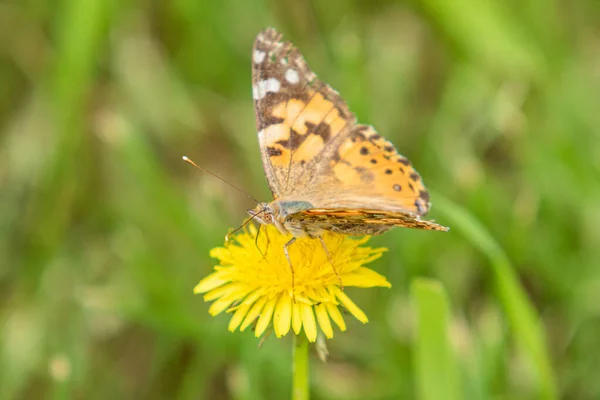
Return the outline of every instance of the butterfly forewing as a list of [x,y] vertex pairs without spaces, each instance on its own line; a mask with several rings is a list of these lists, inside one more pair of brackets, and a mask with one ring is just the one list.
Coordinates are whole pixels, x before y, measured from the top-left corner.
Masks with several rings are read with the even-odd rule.
[[316,77],[306,63],[299,51],[289,42],[281,42],[281,35],[273,29],[268,29],[258,34],[253,51],[253,92],[259,140],[267,180],[275,197],[288,196],[302,191],[315,177],[316,164],[314,159],[339,136],[346,136],[355,122],[355,118],[337,92]]

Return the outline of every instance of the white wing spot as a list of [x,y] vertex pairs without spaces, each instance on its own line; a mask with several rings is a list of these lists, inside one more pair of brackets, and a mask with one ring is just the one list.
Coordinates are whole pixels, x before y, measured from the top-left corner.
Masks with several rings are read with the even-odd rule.
[[257,99],[261,99],[265,97],[266,95],[266,81],[262,80],[264,81],[260,81],[256,87],[255,95],[254,98]]
[[261,62],[265,59],[266,53],[262,51],[256,50],[254,52],[253,59],[256,64],[263,63]]
[[275,78],[269,78],[266,82],[266,91],[275,93],[279,91],[280,87],[280,82]]
[[299,82],[299,76],[298,72],[294,69],[290,68],[285,73],[285,79],[290,83],[295,84]]
[[260,81],[257,86],[253,86],[253,98],[257,100],[264,98],[268,92],[275,93],[279,91],[280,87],[280,82],[275,78],[268,78],[270,79]]

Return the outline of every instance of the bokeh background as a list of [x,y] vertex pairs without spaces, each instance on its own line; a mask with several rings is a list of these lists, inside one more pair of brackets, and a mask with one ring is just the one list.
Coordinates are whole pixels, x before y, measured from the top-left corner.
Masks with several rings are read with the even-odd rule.
[[251,96],[251,47],[258,30],[273,25],[302,50],[312,68],[343,95],[362,122],[372,124],[414,162],[432,193],[432,218],[453,228],[448,234],[397,229],[371,242],[391,250],[373,266],[393,283],[392,289],[346,289],[371,320],[366,326],[346,317],[350,329],[327,343],[331,357],[326,365],[312,356],[312,394],[314,399],[600,399],[600,101],[600,5],[597,1],[508,0],[320,1],[174,0],[170,1],[64,0],[60,1],[12,0],[0,4],[0,399],[280,399],[290,397],[291,338],[268,338],[259,349],[252,332],[228,333],[226,315],[211,318],[201,297],[192,295],[192,287],[214,267],[208,250],[223,243],[224,234],[242,221],[251,202],[233,189],[180,161],[183,154],[265,201],[271,199],[260,163]]

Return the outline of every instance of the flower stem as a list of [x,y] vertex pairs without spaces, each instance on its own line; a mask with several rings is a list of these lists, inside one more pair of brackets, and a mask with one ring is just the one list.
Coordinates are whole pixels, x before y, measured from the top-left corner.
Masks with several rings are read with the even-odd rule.
[[294,335],[293,364],[293,377],[292,400],[309,400],[309,379],[308,375],[309,370],[308,363],[308,342],[307,338],[304,334]]

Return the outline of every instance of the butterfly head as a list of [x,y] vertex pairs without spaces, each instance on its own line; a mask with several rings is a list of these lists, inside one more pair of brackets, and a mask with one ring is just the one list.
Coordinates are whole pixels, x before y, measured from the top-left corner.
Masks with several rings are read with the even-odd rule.
[[273,224],[274,215],[271,207],[266,203],[259,203],[256,207],[247,211],[249,215],[260,223],[266,225]]
[[281,222],[280,207],[278,207],[277,203],[274,202],[269,204],[267,203],[260,203],[253,209],[249,209],[248,213],[252,218],[256,220],[260,223],[264,225],[274,225],[281,233],[286,234],[288,233]]
[[269,203],[259,203],[254,209],[248,210],[248,214],[261,223],[267,225],[273,225],[283,234],[288,234],[291,232],[286,227],[286,218],[292,214],[313,208],[313,206],[310,202],[304,201],[279,199]]

